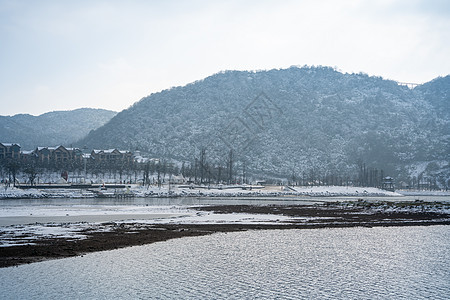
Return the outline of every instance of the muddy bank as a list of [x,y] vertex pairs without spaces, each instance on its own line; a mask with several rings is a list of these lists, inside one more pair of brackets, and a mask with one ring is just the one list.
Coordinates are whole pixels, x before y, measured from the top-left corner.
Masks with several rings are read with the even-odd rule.
[[373,203],[362,201],[347,203],[328,203],[321,205],[313,205],[309,206],[301,205],[262,205],[258,206],[252,205],[222,205],[197,207],[194,209],[205,211],[211,211],[217,213],[240,213],[263,214],[281,215],[293,217],[293,223],[297,223],[294,218],[313,218],[305,223],[310,225],[315,223],[324,224],[332,223],[339,224],[345,224],[350,223],[356,226],[361,225],[367,222],[373,225],[379,222],[385,224],[403,222],[416,222],[427,223],[428,221],[432,223],[438,220],[450,219],[450,217],[446,210],[450,205],[445,203],[431,202],[383,202]]
[[368,226],[413,226],[436,225],[450,225],[450,216],[446,210],[423,210],[417,205],[412,209],[374,209],[365,205],[353,205],[348,207],[340,205],[308,206],[286,206],[222,205],[197,207],[195,209],[205,211],[213,211],[217,213],[239,213],[283,215],[293,217],[289,222],[266,224],[213,223],[197,224],[175,224],[109,223],[111,230],[104,232],[100,231],[94,226],[81,232],[87,238],[70,240],[62,238],[47,239],[33,241],[35,245],[26,245],[6,247],[0,247],[0,267],[6,267],[52,259],[76,256],[91,252],[109,250],[138,245],[142,245],[176,238],[206,235],[218,232],[226,232],[251,230],[322,228]]

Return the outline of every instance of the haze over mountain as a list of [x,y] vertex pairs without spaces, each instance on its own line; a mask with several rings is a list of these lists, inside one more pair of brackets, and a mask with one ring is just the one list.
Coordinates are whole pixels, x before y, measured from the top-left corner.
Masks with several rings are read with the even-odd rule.
[[103,125],[118,113],[112,111],[101,109],[82,108],[70,111],[59,111],[49,112],[38,116],[34,116],[27,114],[20,114],[12,116],[0,116],[0,141],[10,143],[19,143],[23,150],[32,150],[39,146],[50,146],[65,145],[67,148],[72,143],[87,135],[90,131]]
[[361,74],[344,74],[327,67],[292,67],[287,69],[251,72],[245,71],[225,71],[182,87],[176,87],[145,97],[131,107],[119,113],[105,125],[93,131],[85,138],[79,141],[77,145],[93,148],[108,148],[115,147],[146,152],[152,156],[192,162],[199,157],[200,149],[205,149],[207,161],[211,164],[225,166],[229,151],[233,149],[236,163],[245,163],[247,172],[251,174],[275,174],[287,176],[309,172],[331,173],[345,175],[353,172],[362,164],[375,168],[384,169],[386,174],[403,178],[431,175],[444,184],[449,178],[450,126],[449,114],[450,76],[436,79],[412,90],[393,81]]

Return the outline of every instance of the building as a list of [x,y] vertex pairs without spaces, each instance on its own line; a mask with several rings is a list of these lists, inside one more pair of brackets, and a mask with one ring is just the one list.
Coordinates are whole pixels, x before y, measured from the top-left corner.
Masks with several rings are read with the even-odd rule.
[[8,158],[17,159],[17,161],[20,157],[20,154],[21,148],[19,144],[15,143],[0,143],[0,159],[4,159]]
[[31,163],[35,163],[37,160],[37,154],[32,150],[27,151],[23,150],[25,151],[21,151],[20,155],[21,159],[21,162],[27,164]]
[[70,159],[70,154],[68,150],[66,148],[62,146],[57,146],[59,147],[54,148],[51,153],[52,162],[59,163],[67,163]]
[[59,146],[55,147],[38,147],[33,151],[35,156],[37,157],[38,162],[45,165],[50,163],[59,164],[69,163],[70,162],[81,163],[83,159],[83,153],[80,149],[76,148],[67,148],[63,146]]
[[49,147],[37,147],[34,151],[34,152],[37,157],[38,162],[44,165],[46,165],[50,163],[51,162],[52,152],[55,148]]
[[82,162],[84,157],[83,155],[83,151],[81,149],[77,148],[72,148],[72,147],[70,148],[66,148],[67,151],[70,159],[71,160],[75,162]]
[[10,158],[27,163],[33,162],[43,166],[57,165],[62,166],[70,164],[73,166],[86,164],[87,161],[102,166],[114,166],[119,167],[130,166],[135,163],[135,158],[132,152],[115,149],[99,150],[93,150],[89,156],[89,154],[85,155],[81,149],[77,148],[67,147],[67,148],[61,145],[54,147],[37,147],[31,151],[21,151],[20,145],[16,143],[0,143],[0,160],[3,159]]
[[128,151],[123,151],[116,149],[110,149],[106,150],[92,150],[91,154],[91,158],[93,159],[96,164],[107,165],[129,165],[133,163],[133,156],[132,152]]

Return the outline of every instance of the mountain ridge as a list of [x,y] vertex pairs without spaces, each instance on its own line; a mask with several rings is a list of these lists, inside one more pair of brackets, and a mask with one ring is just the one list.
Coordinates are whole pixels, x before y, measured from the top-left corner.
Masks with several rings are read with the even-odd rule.
[[48,112],[37,116],[26,114],[19,114],[12,116],[0,116],[0,128],[2,128],[0,135],[0,141],[7,142],[19,143],[24,150],[31,150],[38,146],[69,145],[87,135],[91,130],[95,129],[104,124],[118,113],[102,109],[80,108],[73,110]]
[[[382,169],[401,178],[412,176],[414,165],[423,162],[435,163],[439,166],[433,175],[443,182],[448,181],[449,141],[447,130],[449,123],[446,102],[448,76],[434,84],[426,84],[410,89],[393,81],[360,73],[356,74],[341,73],[330,67],[293,67],[286,69],[277,69],[265,71],[227,71],[218,73],[181,87],[176,87],[149,95],[118,114],[105,125],[95,130],[76,144],[96,148],[118,147],[133,150],[138,149],[153,156],[193,162],[201,150],[205,148],[209,163],[216,165],[226,165],[227,152],[231,149],[228,129],[234,126],[236,130],[244,130],[239,137],[245,141],[246,130],[251,132],[251,142],[246,149],[236,149],[236,160],[247,166],[248,171],[257,174],[285,174],[311,172],[325,172],[354,173],[360,163]],[[261,126],[254,122],[258,106],[251,107],[261,93],[268,98],[259,104],[280,111]],[[434,93],[436,83],[440,85],[443,92]]]
[[[286,69],[276,69],[265,71],[224,71],[186,85],[172,88],[147,96],[115,116],[106,124],[94,130],[74,144],[91,148],[117,148],[142,151],[151,156],[193,163],[203,148],[211,165],[226,166],[227,152],[234,147],[229,140],[232,128],[245,131],[233,136],[241,138],[241,144],[235,152],[236,164],[246,165],[248,174],[277,174],[283,176],[315,172],[349,174],[357,172],[361,164],[385,170],[398,178],[433,176],[445,185],[449,178],[449,153],[448,84],[450,76],[436,79],[412,89],[399,85],[394,81],[361,73],[355,74],[342,73],[328,67],[293,67]],[[277,110],[263,125],[254,122],[257,106],[251,106],[262,92],[267,98],[259,104]],[[242,144],[246,137],[251,137],[251,143]],[[436,92],[437,86],[443,91]]]

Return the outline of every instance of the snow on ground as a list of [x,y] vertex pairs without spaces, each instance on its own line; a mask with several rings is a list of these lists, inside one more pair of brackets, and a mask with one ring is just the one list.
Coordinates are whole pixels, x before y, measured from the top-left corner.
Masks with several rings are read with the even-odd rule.
[[93,198],[95,195],[91,192],[86,190],[78,189],[41,189],[43,190],[35,189],[21,189],[13,187],[6,188],[0,188],[0,199],[29,199],[52,198]]
[[47,194],[42,191],[36,189],[32,189],[24,190],[12,187],[6,187],[8,188],[4,188],[0,189],[0,199],[13,198],[19,199],[22,198],[45,198]]
[[89,228],[88,224],[79,223],[77,224],[35,224],[19,225],[0,227],[0,247],[27,245],[33,244],[37,240],[51,238],[82,239],[86,237],[86,236],[78,232]]
[[384,190],[378,188],[370,187],[357,187],[335,186],[315,186],[311,187],[292,187],[296,192],[302,195],[319,196],[402,196],[401,194]]
[[67,204],[65,205],[4,206],[0,207],[0,247],[18,245],[29,244],[36,240],[48,238],[62,238],[77,239],[86,237],[79,232],[86,229],[105,230],[104,223],[117,222],[123,222],[123,220],[132,220],[139,219],[144,222],[154,218],[161,220],[168,218],[193,215],[196,214],[184,206],[156,206],[134,205],[73,205]]
[[81,222],[87,222],[92,219],[92,223],[97,223],[105,216],[117,217],[122,221],[137,223],[153,224],[170,223],[209,223],[240,222],[244,223],[255,222],[264,222],[285,221],[291,218],[278,215],[259,215],[235,213],[229,214],[216,214],[212,212],[202,212],[191,209],[186,206],[146,206],[132,205],[128,206],[118,205],[80,205],[48,206],[42,205],[29,207],[23,206],[0,208],[0,225],[8,225],[8,219],[19,220],[23,223],[32,222],[37,219],[45,223],[50,222],[58,217],[63,217],[56,219],[68,221],[61,223],[70,223],[70,217],[74,217]]
[[98,191],[75,189],[32,189],[24,190],[12,187],[0,190],[0,199],[46,198],[92,198],[96,197],[95,192],[101,192],[110,197],[120,196],[149,197],[231,197],[251,196],[256,197],[292,195],[303,196],[318,196],[322,197],[327,196],[402,196],[401,194],[371,187],[322,186],[305,187],[271,186],[209,186],[185,186],[165,185],[161,187],[153,186],[148,186],[130,185],[130,188],[122,189],[110,189]]
[[253,224],[262,224],[287,223],[294,219],[291,217],[279,215],[261,214],[235,213],[217,214],[213,212],[195,212],[195,214],[181,216],[177,216],[170,218],[159,219],[159,218],[148,220],[138,220],[126,221],[126,223],[130,223],[161,224],[209,224],[214,223]]
[[402,196],[401,194],[376,188],[366,187],[327,186],[298,187],[298,186],[290,187],[292,186],[264,186],[266,187],[256,186],[249,187],[243,186],[246,188],[239,187],[233,188],[231,185],[231,188],[224,188],[220,189],[216,188],[198,188],[190,189],[182,188],[174,189],[174,193],[190,195],[217,196],[278,196],[287,195],[310,196],[392,196]]
[[[51,206],[17,207],[0,209],[0,224],[4,223],[0,228],[0,247],[29,244],[37,240],[49,238],[59,238],[78,239],[86,237],[79,232],[86,229],[98,231],[111,229],[114,223],[125,224],[189,224],[212,223],[257,224],[269,224],[287,222],[293,218],[276,215],[256,215],[240,213],[218,214],[211,212],[201,212],[190,209],[185,206],[97,206],[82,205],[72,206],[68,205],[63,207]],[[76,219],[69,219],[70,216],[76,216]]]
[[450,196],[450,191],[435,191],[417,190],[410,190],[412,191],[406,190],[402,190],[398,192],[405,196]]
[[31,216],[36,217],[46,217],[69,216],[84,216],[107,215],[134,215],[139,214],[143,215],[148,214],[183,214],[189,211],[185,206],[157,206],[135,205],[84,205],[67,203],[63,205],[44,205],[46,204],[30,206],[0,206],[0,217],[27,217]]

